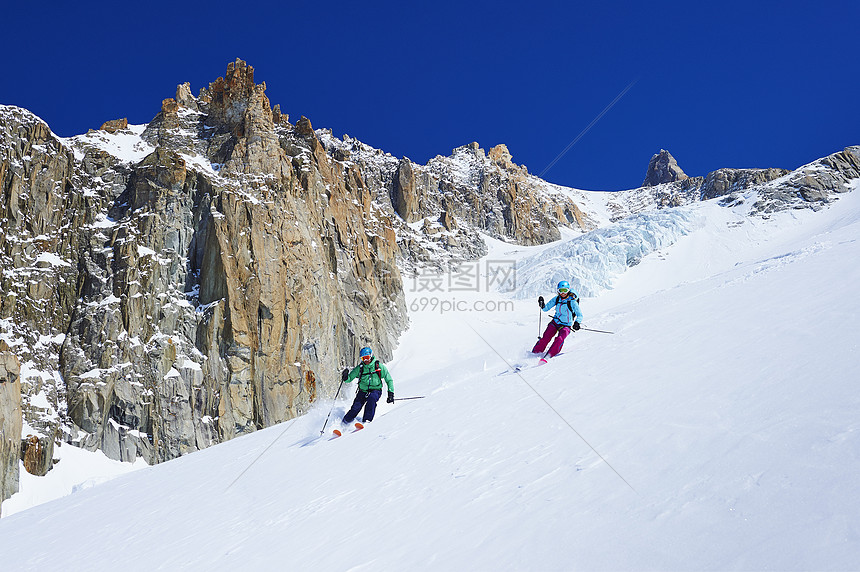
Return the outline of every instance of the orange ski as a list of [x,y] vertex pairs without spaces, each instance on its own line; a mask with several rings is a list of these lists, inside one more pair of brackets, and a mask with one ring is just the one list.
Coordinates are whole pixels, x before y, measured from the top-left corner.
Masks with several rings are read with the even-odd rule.
[[[333,435],[332,439],[339,437],[343,435],[343,432],[339,429],[334,429],[333,431]],[[351,432],[355,432],[364,428],[364,424],[357,422],[354,425],[355,429]]]

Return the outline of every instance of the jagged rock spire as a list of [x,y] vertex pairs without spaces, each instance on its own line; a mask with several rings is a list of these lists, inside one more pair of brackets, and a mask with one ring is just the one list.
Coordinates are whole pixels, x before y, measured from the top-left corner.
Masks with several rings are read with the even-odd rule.
[[271,116],[271,110],[268,98],[264,95],[266,87],[265,81],[258,85],[254,81],[254,68],[242,60],[238,59],[228,65],[225,77],[220,77],[200,92],[199,100],[209,104],[208,112],[211,121],[222,124],[230,128],[235,128],[242,125],[245,121],[246,109],[258,107],[263,114]]
[[662,149],[651,158],[646,175],[645,179],[642,185],[644,187],[654,186],[665,183],[684,180],[689,178],[678,165],[676,159],[667,151]]

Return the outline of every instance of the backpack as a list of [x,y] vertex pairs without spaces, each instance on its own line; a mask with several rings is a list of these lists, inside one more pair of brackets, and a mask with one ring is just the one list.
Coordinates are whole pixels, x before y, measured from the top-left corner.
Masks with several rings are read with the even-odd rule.
[[[385,385],[382,378],[382,374],[378,358],[373,362],[374,370],[370,373],[376,373],[380,384],[380,389],[382,389]],[[359,375],[359,381],[365,372],[364,371],[365,364],[364,363],[360,364],[360,368],[361,367]]]
[[579,299],[578,295],[572,293],[567,299],[563,301],[557,298],[556,306],[561,305],[567,305],[571,315],[573,321],[576,321],[576,315],[572,308],[571,302],[574,301],[578,304],[579,303]]

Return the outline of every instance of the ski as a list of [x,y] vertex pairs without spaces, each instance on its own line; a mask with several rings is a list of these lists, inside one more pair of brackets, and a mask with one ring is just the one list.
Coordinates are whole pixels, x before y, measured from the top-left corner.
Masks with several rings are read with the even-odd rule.
[[[542,358],[536,363],[522,363],[514,364],[512,369],[508,369],[501,372],[496,375],[500,376],[504,376],[518,373],[524,370],[539,366],[547,363],[549,358]],[[561,352],[555,356],[556,357],[564,355],[564,352]]]
[[508,369],[503,371],[498,374],[498,376],[503,376],[518,373],[530,366],[527,364],[516,364],[512,369]]
[[[333,429],[333,435],[331,439],[334,439],[340,437],[344,434],[340,429]],[[352,433],[356,432],[364,428],[364,424],[357,422],[354,425],[354,429],[350,432]]]
[[565,354],[563,353],[565,352],[561,352],[553,356],[549,356],[549,358],[546,357],[542,357],[536,365],[538,366],[543,365],[547,363],[549,359],[553,359],[554,357],[558,357]]
[[528,363],[524,363],[522,364],[515,364],[512,369],[508,369],[498,374],[500,376],[504,376],[513,374],[517,374],[525,370],[536,366],[538,364]]

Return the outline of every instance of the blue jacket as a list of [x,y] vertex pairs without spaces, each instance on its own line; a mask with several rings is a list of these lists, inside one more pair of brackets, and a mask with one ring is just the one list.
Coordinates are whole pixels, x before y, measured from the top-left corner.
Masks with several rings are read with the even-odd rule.
[[575,299],[575,295],[572,291],[565,300],[558,295],[549,300],[544,306],[543,311],[546,312],[554,308],[558,308],[553,319],[557,324],[570,327],[576,321],[582,323],[583,317],[579,306]]

